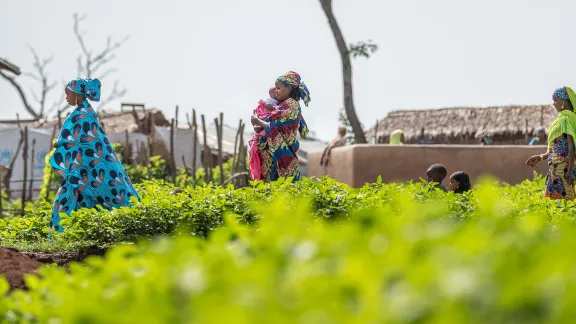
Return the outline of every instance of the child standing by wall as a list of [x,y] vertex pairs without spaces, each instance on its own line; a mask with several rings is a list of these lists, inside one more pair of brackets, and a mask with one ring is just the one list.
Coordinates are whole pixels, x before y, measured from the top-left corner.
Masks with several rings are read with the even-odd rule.
[[458,171],[458,172],[453,173],[450,178],[449,188],[455,193],[457,193],[461,194],[470,190],[472,185],[471,184],[470,179],[468,174],[462,171]]
[[439,189],[442,191],[447,192],[447,191],[446,187],[442,184],[447,175],[447,171],[444,165],[440,164],[435,164],[431,166],[430,166],[426,172],[427,177],[427,181],[430,182],[436,183],[434,187],[435,188]]

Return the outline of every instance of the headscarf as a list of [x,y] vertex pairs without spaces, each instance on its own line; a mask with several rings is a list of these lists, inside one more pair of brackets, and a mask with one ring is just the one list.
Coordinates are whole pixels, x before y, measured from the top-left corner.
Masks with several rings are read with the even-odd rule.
[[568,100],[569,100],[571,104],[573,109],[575,109],[574,105],[576,105],[576,92],[571,88],[572,87],[566,86],[564,87],[566,91],[569,98]]
[[568,100],[570,99],[566,87],[562,87],[555,90],[554,95],[555,96],[560,99]]
[[278,77],[277,81],[279,81],[286,85],[299,89],[301,97],[307,107],[311,100],[310,96],[310,92],[305,84],[301,81],[301,77],[298,73],[291,71],[279,77]]
[[390,144],[404,144],[401,142],[401,138],[403,134],[403,131],[399,129],[395,130],[390,134]]
[[459,187],[453,192],[458,193],[463,193],[470,190],[471,188],[471,184],[470,179],[468,174],[462,171],[458,171],[454,173],[453,173],[450,178],[453,179],[459,183]]
[[98,79],[79,79],[74,80],[70,81],[67,85],[67,89],[77,94],[83,95],[83,96],[92,101],[98,102],[100,99],[100,94],[101,84]]
[[[568,110],[563,110],[549,128],[548,141],[549,146],[553,143],[555,139],[559,137],[563,134],[571,135],[574,138],[576,138],[576,115],[574,111]],[[560,99],[568,100],[572,103],[576,103],[576,94],[573,89],[568,86],[562,88],[558,88],[553,95]]]

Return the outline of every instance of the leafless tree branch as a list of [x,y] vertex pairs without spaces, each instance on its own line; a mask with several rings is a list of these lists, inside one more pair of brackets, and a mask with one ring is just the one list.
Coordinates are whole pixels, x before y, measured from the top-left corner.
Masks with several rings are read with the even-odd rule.
[[103,79],[111,74],[116,72],[118,70],[113,68],[107,70],[98,77],[98,79],[102,80]]
[[42,118],[38,114],[30,105],[28,101],[25,93],[20,85],[13,77],[9,76],[2,71],[0,71],[0,76],[10,83],[16,90],[18,93],[26,110],[29,114],[33,116],[34,119],[38,119]]
[[[84,35],[80,28],[80,23],[85,20],[86,16],[82,15],[74,14],[74,32],[82,50],[82,54],[78,56],[77,63],[77,67],[78,75],[88,78],[94,78],[97,73],[116,58],[115,52],[126,42],[129,40],[129,36],[125,37],[119,41],[114,41],[110,35],[106,39],[106,44],[103,50],[95,54],[92,50],[88,49],[84,40]],[[122,97],[127,93],[126,89],[119,86],[118,82],[115,82],[113,87],[108,96],[102,99],[100,106],[102,106]],[[102,73],[97,77],[102,80],[104,78],[117,71],[115,70],[117,69],[109,68]]]
[[[46,116],[50,115],[51,114],[56,111],[65,111],[71,106],[65,101],[66,96],[64,91],[61,91],[61,94],[58,100],[54,101],[50,108],[45,112]],[[62,81],[62,88],[65,88],[67,83],[66,81]]]
[[74,15],[74,32],[84,54],[88,57],[90,56],[90,52],[87,49],[83,39],[79,26],[80,22],[84,21],[86,17],[86,15],[79,16],[76,12]]
[[124,96],[127,92],[127,89],[119,87],[119,82],[118,82],[117,80],[114,84],[112,89],[107,97],[101,101],[100,106],[101,107],[103,107],[109,103]]
[[32,46],[28,46],[33,57],[33,61],[34,73],[27,72],[22,74],[27,77],[28,77],[41,84],[40,92],[36,92],[30,89],[30,93],[34,101],[38,103],[38,107],[33,107],[27,98],[22,86],[17,82],[15,78],[2,73],[2,77],[14,86],[20,96],[26,110],[34,119],[40,119],[44,117],[45,111],[46,99],[50,91],[54,89],[56,85],[56,82],[49,82],[49,76],[48,78],[47,68],[53,60],[54,56],[52,55],[46,58],[40,58],[36,51]]

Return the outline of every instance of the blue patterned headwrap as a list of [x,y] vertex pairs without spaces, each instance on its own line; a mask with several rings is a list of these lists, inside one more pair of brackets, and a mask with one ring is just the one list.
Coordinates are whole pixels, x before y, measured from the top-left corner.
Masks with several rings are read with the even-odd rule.
[[67,89],[77,94],[83,95],[83,96],[92,101],[98,102],[100,99],[100,94],[101,84],[98,79],[78,79],[70,81],[67,85]]
[[570,99],[567,91],[565,87],[561,87],[561,88],[556,89],[554,93],[554,96],[560,99],[568,100]]
[[305,84],[301,80],[300,75],[295,72],[291,71],[281,76],[276,79],[286,85],[299,89],[301,97],[307,107],[311,100],[310,96],[310,92]]

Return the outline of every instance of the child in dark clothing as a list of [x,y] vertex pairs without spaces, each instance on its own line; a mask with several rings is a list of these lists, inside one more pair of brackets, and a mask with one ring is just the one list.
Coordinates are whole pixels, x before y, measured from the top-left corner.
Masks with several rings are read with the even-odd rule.
[[430,166],[426,172],[427,177],[427,181],[430,182],[436,183],[435,187],[433,188],[437,188],[445,192],[447,191],[446,187],[442,184],[443,180],[445,179],[447,175],[447,171],[445,167],[441,164],[435,164],[431,166]]
[[468,174],[462,171],[458,171],[458,172],[453,173],[450,178],[449,188],[455,193],[457,193],[461,194],[470,190],[471,188],[471,184],[470,179]]

